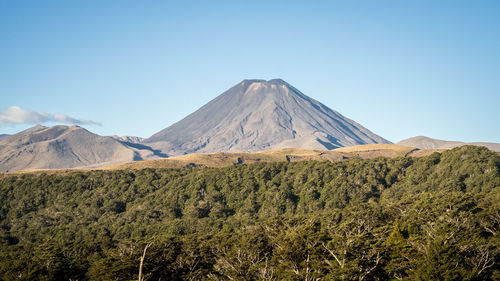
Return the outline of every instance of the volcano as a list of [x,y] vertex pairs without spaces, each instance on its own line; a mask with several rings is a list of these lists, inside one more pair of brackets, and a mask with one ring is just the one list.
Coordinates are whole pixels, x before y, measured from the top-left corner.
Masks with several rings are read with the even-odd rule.
[[194,153],[229,152],[248,152],[284,148],[301,148],[327,150],[354,145],[390,142],[336,111],[307,96],[286,82],[280,79],[266,80],[253,80],[242,81],[183,119],[146,139],[143,143],[161,151],[170,156]]

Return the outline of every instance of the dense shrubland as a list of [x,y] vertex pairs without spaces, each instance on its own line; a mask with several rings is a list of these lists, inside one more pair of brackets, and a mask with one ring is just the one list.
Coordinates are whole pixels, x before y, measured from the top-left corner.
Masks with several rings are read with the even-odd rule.
[[498,235],[500,220],[500,156],[483,148],[466,146],[420,158],[385,158],[331,162],[260,163],[222,168],[155,169],[79,172],[60,174],[37,174],[5,175],[0,178],[0,280],[137,280],[140,257],[146,244],[151,243],[144,260],[145,280],[447,280],[499,280],[500,241]]

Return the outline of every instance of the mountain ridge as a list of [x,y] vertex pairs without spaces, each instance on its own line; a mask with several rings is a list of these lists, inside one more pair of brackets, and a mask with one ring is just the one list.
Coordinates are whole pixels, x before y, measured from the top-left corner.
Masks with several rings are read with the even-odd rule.
[[51,127],[47,127],[38,125],[0,140],[0,171],[13,171],[27,169],[43,169],[66,168],[89,167],[153,158],[156,157],[155,153],[147,149],[140,149],[129,146],[110,137],[96,135],[79,126],[70,126],[58,125]]
[[[282,79],[246,79],[235,85],[181,120],[146,139],[134,136],[99,136],[79,126],[58,125],[50,127],[37,125],[13,135],[0,135],[0,171],[12,171],[38,169],[93,168],[149,159],[173,157],[191,154],[224,153],[234,153],[229,157],[236,159],[236,153],[259,153],[270,159],[281,160],[284,156],[274,151],[293,149],[316,151],[335,151],[331,152],[317,152],[323,155],[329,155],[327,159],[362,157],[391,157],[400,153],[401,149],[396,146],[389,148],[380,148],[385,144],[390,145],[389,141],[373,133],[361,125],[303,93]],[[403,156],[417,156],[431,151],[442,150],[464,145],[485,146],[493,151],[500,152],[500,144],[480,142],[469,143],[434,139],[422,136],[418,136],[397,142],[399,146],[412,147]],[[287,155],[293,159],[325,160],[324,156],[309,158],[294,154]],[[260,156],[241,154],[250,161]],[[273,153],[281,156],[277,158],[267,157]]]
[[471,142],[451,141],[436,139],[425,136],[417,136],[413,137],[399,141],[397,144],[411,146],[422,149],[450,149],[456,147],[465,145],[484,146],[491,150],[496,152],[500,152],[500,143],[484,142]]

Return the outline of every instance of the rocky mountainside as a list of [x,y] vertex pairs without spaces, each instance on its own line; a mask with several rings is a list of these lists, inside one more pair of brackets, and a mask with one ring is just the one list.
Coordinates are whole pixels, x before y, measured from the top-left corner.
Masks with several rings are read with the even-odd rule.
[[267,80],[244,80],[180,121],[146,139],[143,143],[161,151],[169,156],[193,153],[226,152],[247,152],[282,148],[333,149],[346,146],[376,143],[391,143],[357,123],[304,94],[281,79]]
[[0,140],[0,171],[12,171],[28,169],[45,169],[62,168],[91,167],[116,163],[130,162],[136,160],[148,159],[157,157],[154,152],[145,148],[138,148],[129,146],[110,137],[96,135],[78,126],[61,126],[45,127],[39,125],[14,135],[12,135]]
[[422,149],[448,149],[460,146],[467,145],[483,146],[493,151],[500,152],[500,143],[477,142],[473,142],[469,143],[457,141],[450,141],[435,139],[424,136],[418,136],[403,140],[397,143],[397,144],[406,146],[410,146]]
[[122,142],[130,143],[134,144],[138,144],[145,140],[145,138],[134,136],[124,136],[112,135],[111,137]]

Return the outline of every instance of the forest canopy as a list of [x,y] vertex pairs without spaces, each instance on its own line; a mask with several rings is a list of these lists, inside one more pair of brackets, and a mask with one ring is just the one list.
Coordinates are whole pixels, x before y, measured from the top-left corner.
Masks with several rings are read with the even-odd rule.
[[500,220],[500,156],[482,147],[464,146],[423,157],[380,158],[368,160],[281,162],[245,164],[222,168],[153,169],[24,174],[5,174],[0,177],[0,280],[136,280],[144,247],[149,244],[143,267],[144,280],[500,280],[500,241],[498,235]]

